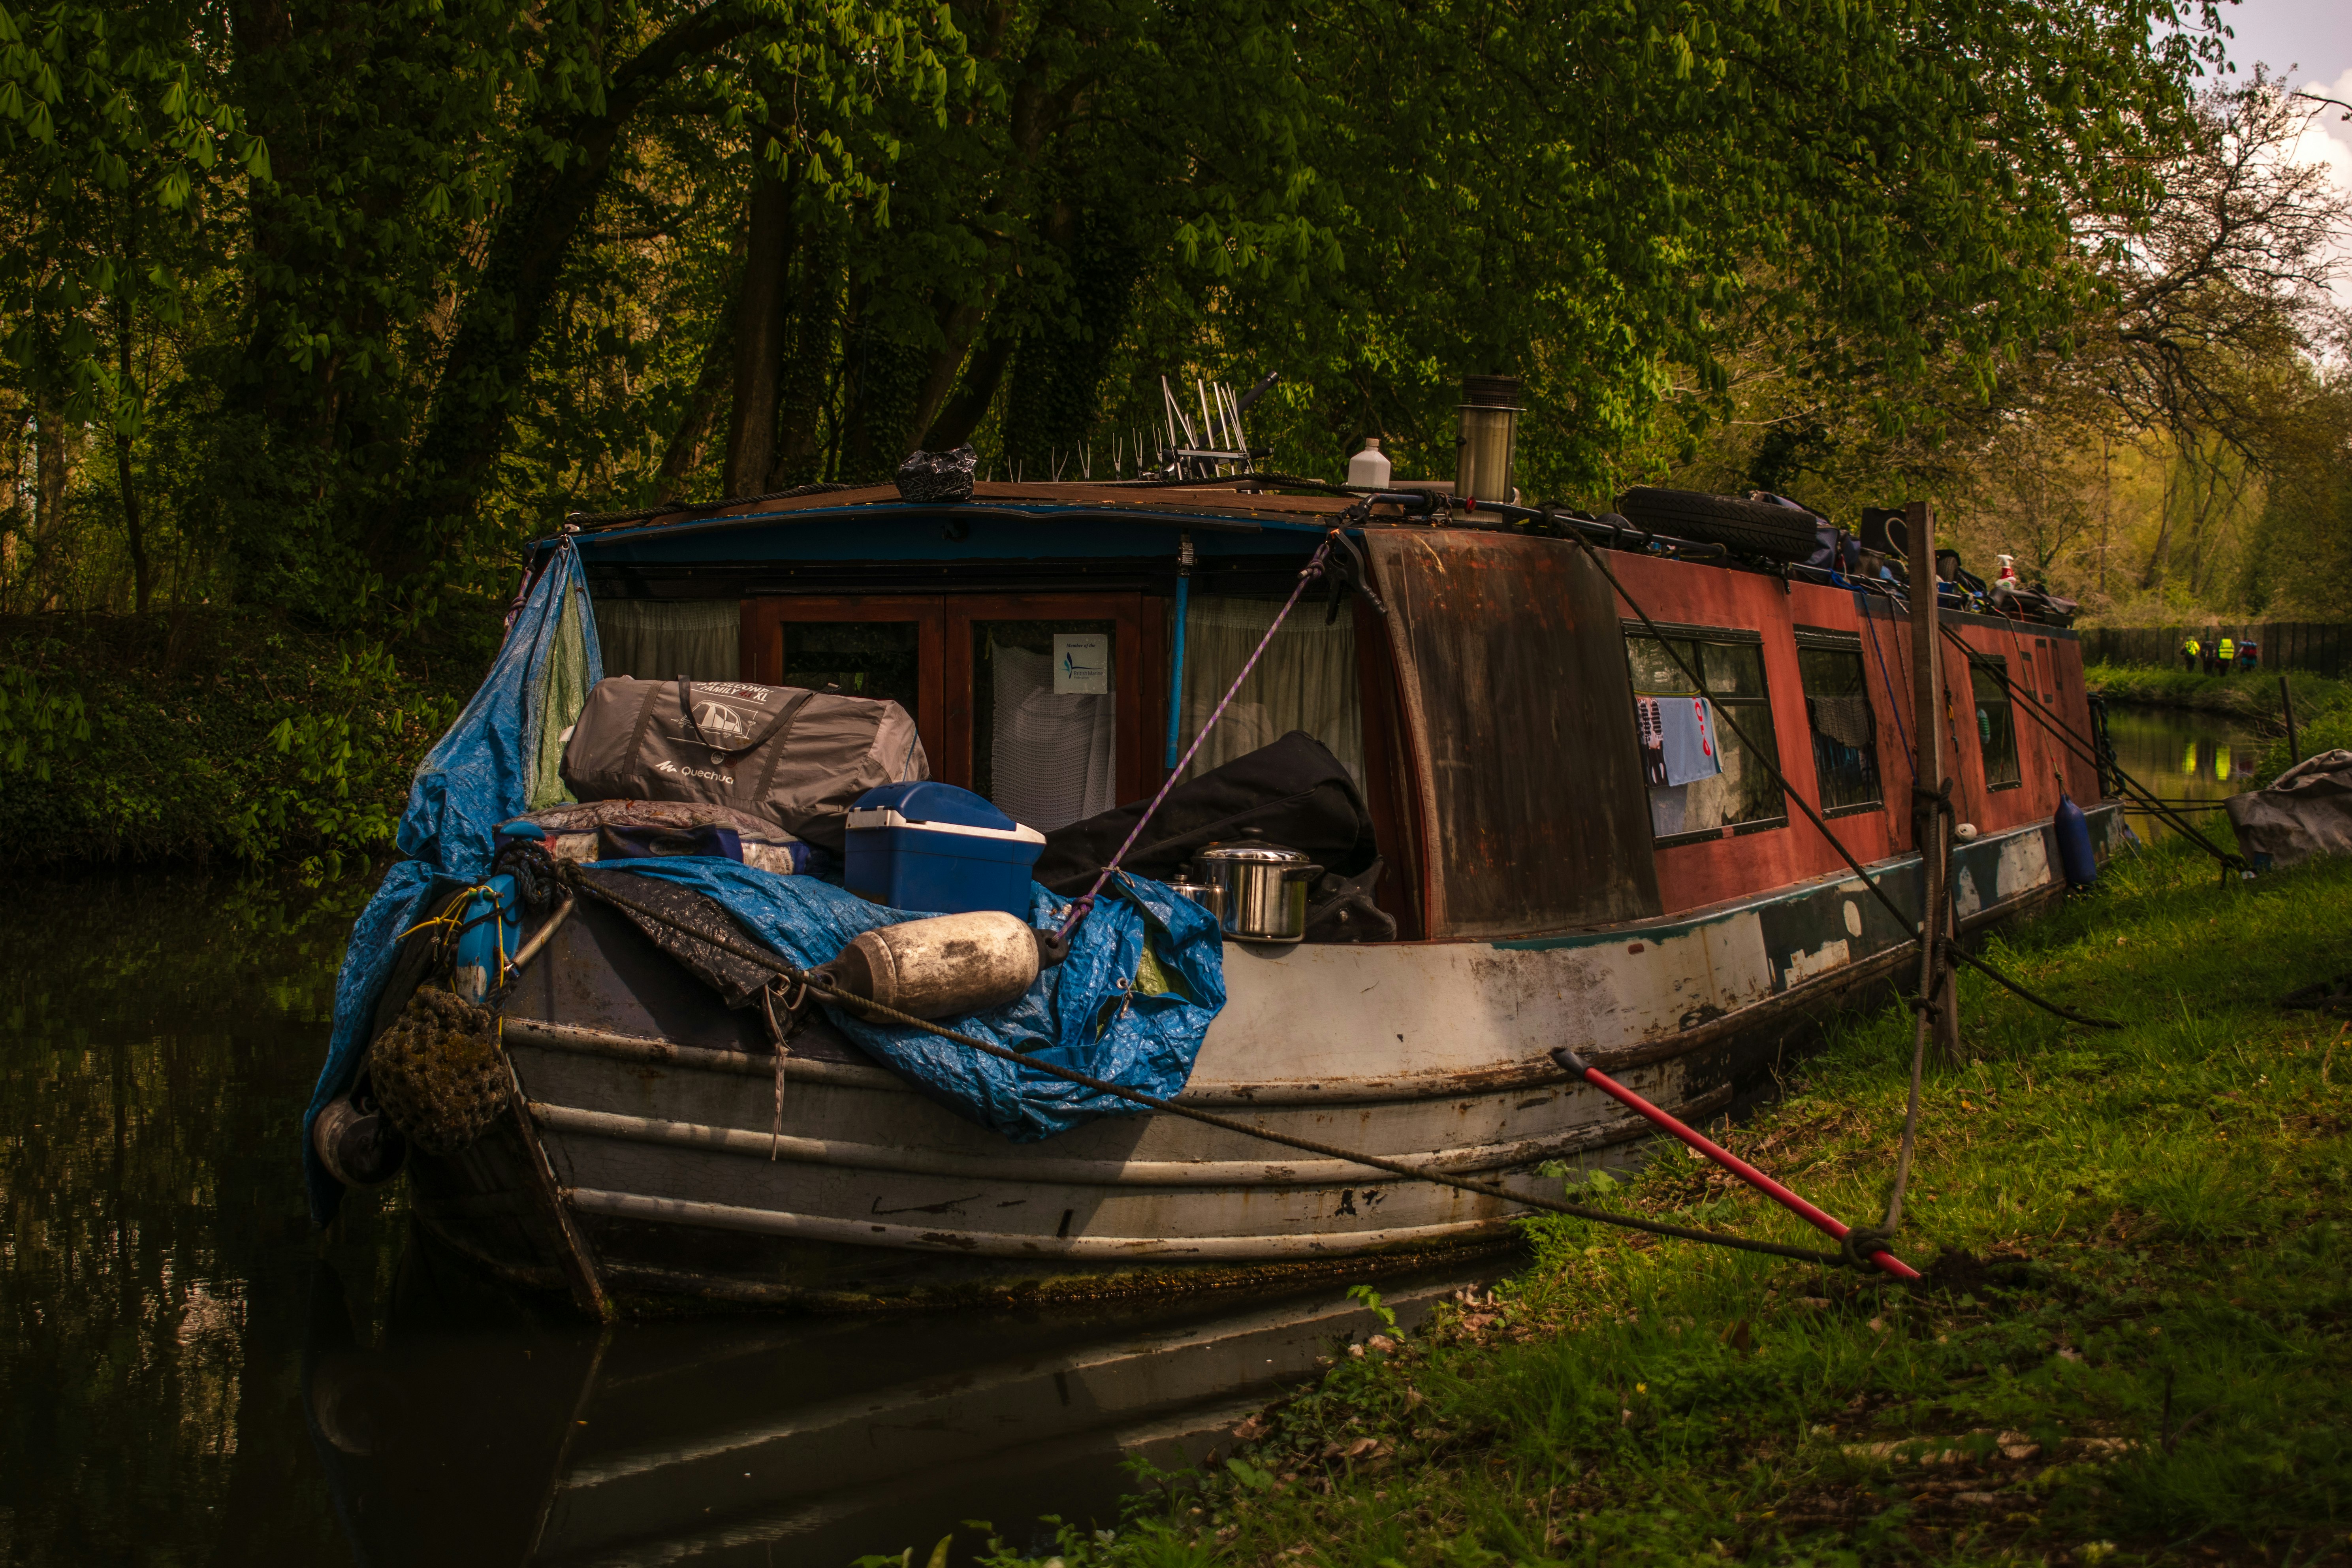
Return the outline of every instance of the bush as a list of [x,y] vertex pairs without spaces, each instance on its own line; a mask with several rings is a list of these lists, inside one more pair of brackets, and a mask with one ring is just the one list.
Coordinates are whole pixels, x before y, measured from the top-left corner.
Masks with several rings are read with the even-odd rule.
[[458,711],[495,647],[499,627],[492,611],[455,614],[429,637],[406,643],[398,658],[385,645],[299,629],[264,611],[196,610],[180,617],[15,617],[0,626],[0,805],[11,827],[0,862],[14,867],[110,862],[298,859],[314,879],[389,852],[414,767]]

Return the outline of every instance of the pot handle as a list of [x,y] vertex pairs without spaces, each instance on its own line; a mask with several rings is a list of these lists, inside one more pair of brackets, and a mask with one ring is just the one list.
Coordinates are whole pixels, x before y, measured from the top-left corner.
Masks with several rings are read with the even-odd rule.
[[1283,879],[1286,881],[1294,878],[1299,878],[1311,881],[1320,878],[1326,869],[1318,865],[1307,864],[1283,868]]

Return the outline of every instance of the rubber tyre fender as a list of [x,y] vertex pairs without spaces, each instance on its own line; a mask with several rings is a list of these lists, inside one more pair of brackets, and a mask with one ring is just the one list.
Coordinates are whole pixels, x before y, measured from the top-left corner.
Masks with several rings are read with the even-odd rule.
[[1618,510],[1644,530],[1701,542],[1719,543],[1734,551],[1789,563],[1805,563],[1819,550],[1818,518],[1807,511],[1739,498],[1649,487],[1635,487],[1619,497]]

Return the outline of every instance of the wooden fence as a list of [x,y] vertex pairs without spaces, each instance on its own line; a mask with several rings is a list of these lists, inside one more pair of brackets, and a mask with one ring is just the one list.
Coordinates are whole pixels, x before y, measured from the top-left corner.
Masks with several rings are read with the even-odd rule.
[[2199,626],[2085,627],[2080,631],[2085,662],[2181,666],[2183,643],[2193,635],[2206,650],[2211,650],[2224,636],[2241,642],[2251,639],[2258,645],[2262,668],[2301,670],[2341,679],[2352,667],[2352,626],[2312,623],[2245,623]]

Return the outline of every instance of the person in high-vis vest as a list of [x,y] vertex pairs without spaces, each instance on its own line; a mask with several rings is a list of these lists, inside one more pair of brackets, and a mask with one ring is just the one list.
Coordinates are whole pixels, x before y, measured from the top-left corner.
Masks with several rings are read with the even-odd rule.
[[2193,672],[2199,668],[2201,648],[2199,640],[2192,637],[2185,640],[2182,650],[2185,668]]
[[2224,636],[2218,642],[2219,673],[2227,674],[2235,670],[2236,647],[2233,637]]

